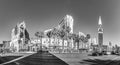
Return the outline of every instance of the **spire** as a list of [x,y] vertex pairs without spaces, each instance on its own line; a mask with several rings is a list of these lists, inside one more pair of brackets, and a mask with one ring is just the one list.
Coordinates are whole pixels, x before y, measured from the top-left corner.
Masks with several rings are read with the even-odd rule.
[[101,15],[100,17],[99,15],[99,20],[98,25],[102,25]]
[[25,21],[24,21],[20,23],[19,26],[25,28],[26,28]]

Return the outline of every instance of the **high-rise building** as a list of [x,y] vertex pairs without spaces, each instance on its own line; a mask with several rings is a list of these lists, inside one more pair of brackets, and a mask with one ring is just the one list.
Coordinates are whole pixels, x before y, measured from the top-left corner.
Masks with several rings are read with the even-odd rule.
[[103,30],[102,25],[101,16],[99,16],[99,20],[98,25],[99,25],[98,32],[98,45],[101,46],[103,45]]
[[74,20],[72,16],[71,15],[67,15],[60,21],[59,25],[51,29],[50,29],[44,31],[45,35],[46,33],[55,29],[60,30],[62,30],[67,31],[65,30],[70,31],[67,33],[73,33],[73,24]]
[[63,19],[59,24],[58,27],[61,29],[68,29],[69,26],[69,33],[73,33],[73,24],[74,20],[72,16],[70,15],[66,15]]

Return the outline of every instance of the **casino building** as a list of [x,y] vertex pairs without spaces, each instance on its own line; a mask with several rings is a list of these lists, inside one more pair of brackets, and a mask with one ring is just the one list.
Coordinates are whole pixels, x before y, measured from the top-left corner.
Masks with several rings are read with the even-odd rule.
[[[60,30],[60,31],[63,30],[66,31],[67,33],[71,33],[72,34],[73,33],[73,22],[74,22],[74,20],[73,17],[71,15],[66,15],[65,17],[63,17],[63,19],[60,21],[60,23],[58,24],[58,26],[55,27],[55,29]],[[50,29],[44,31],[44,34],[46,34],[47,32],[52,31],[54,30],[54,28]],[[73,47],[73,41],[72,40],[70,41],[71,43],[69,44],[70,47]],[[62,44],[67,46],[66,43]],[[69,31],[69,32],[67,32],[67,31]],[[66,31],[66,30],[68,30]],[[52,38],[51,39],[52,39]],[[66,40],[65,40],[66,41]],[[60,45],[61,45],[61,44]]]
[[[73,40],[69,39],[69,43],[68,44],[68,40],[64,39],[64,41],[59,37],[56,35],[56,33],[59,29],[59,31],[64,30],[66,32],[67,29],[67,33],[71,33],[72,35],[73,31],[73,17],[71,15],[67,15],[63,17],[63,18],[57,26],[53,28],[45,30],[44,33],[44,37],[40,40],[36,38],[31,39],[31,44],[30,49],[33,51],[37,51],[40,49],[36,49],[40,46],[39,45],[41,42],[42,40],[42,46],[43,50],[45,47],[49,49],[49,50],[64,49],[64,50],[69,49],[74,47]],[[48,33],[51,32],[53,33],[49,33],[53,36],[48,37]]]

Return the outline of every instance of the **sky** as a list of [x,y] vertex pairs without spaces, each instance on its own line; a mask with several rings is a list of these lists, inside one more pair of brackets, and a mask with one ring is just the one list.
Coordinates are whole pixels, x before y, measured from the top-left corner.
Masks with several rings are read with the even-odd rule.
[[97,34],[98,22],[99,17],[100,15],[102,20],[104,31],[104,44],[108,44],[109,40],[110,41],[114,44],[112,45],[116,44],[120,45],[120,0],[0,0],[0,37],[0,41],[6,40],[10,40],[11,38],[11,31],[15,26],[18,22],[20,22],[25,21],[27,28],[28,31],[30,35],[30,37],[35,37],[34,34],[34,33],[38,31],[42,31],[56,27],[66,14],[73,16],[74,20],[74,27],[73,29],[74,33],[78,33],[80,31],[86,34],[91,34],[92,39],[93,38],[96,37],[97,39],[98,32]]

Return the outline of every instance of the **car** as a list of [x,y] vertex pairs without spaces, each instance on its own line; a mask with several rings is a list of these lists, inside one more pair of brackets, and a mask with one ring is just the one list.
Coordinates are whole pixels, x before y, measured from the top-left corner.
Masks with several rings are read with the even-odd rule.
[[50,52],[46,49],[48,48],[43,48],[39,50],[36,52],[42,53],[46,53]]
[[98,56],[107,55],[107,51],[105,49],[99,48],[95,48],[97,49],[92,50],[92,55],[94,56]]

